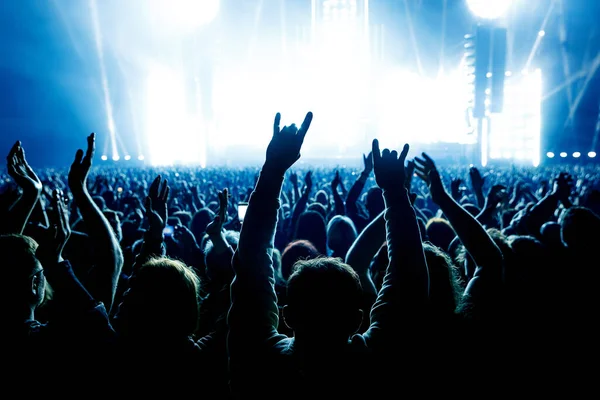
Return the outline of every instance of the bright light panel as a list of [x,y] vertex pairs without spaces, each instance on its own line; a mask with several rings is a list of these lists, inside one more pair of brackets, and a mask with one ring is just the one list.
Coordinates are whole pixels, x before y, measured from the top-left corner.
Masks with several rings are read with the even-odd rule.
[[513,0],[467,0],[467,4],[474,15],[481,18],[488,19],[495,19],[501,17],[506,14],[513,2]]
[[556,155],[552,152],[548,152],[547,155],[548,158],[554,158],[555,156]]
[[181,32],[186,32],[207,24],[213,21],[219,12],[219,0],[150,0],[147,8],[152,14],[152,20],[158,24],[164,30],[172,32],[178,31]]
[[592,151],[588,153],[588,157],[591,158],[595,158],[596,156],[596,152]]
[[574,158],[579,158],[581,155],[581,153],[579,152],[574,152],[573,155]]

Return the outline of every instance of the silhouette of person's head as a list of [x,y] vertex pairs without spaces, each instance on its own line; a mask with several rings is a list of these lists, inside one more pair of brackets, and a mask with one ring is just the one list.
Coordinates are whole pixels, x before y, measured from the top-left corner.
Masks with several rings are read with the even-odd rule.
[[286,281],[288,280],[293,271],[293,267],[297,261],[316,258],[319,254],[319,252],[311,242],[307,240],[296,240],[291,242],[286,246],[281,255],[281,277]]
[[426,234],[429,241],[434,245],[442,249],[443,251],[448,252],[449,246],[452,241],[456,235],[454,230],[448,221],[442,218],[432,218],[427,222],[426,227]]
[[296,227],[295,239],[302,239],[310,241],[317,249],[321,255],[326,255],[327,241],[325,220],[319,212],[315,211],[305,211],[299,216]]
[[38,243],[28,236],[8,234],[10,235],[0,235],[0,252],[3,256],[3,279],[6,283],[2,291],[2,303],[5,315],[9,318],[26,320],[33,319],[35,310],[44,300],[46,288],[46,281],[43,271],[43,267],[36,257]]
[[345,340],[359,329],[362,321],[361,303],[362,299],[362,289],[358,275],[353,269],[338,258],[324,257],[319,257],[311,260],[299,261],[295,264],[293,273],[288,280],[287,291],[287,305],[284,309],[285,322],[293,330],[297,338],[315,339],[323,341],[323,335],[326,331],[330,337],[341,341]]
[[327,193],[323,190],[320,190],[316,193],[315,198],[315,202],[316,202],[326,207],[328,206],[329,200]]
[[332,256],[345,259],[347,253],[357,237],[357,231],[351,219],[345,216],[337,215],[330,220],[327,226],[327,243],[328,247],[332,252]]
[[561,220],[561,235],[562,241],[566,247],[570,250],[577,252],[589,251],[593,246],[597,244],[600,236],[600,217],[588,208],[580,207],[571,207],[566,211]]
[[197,327],[199,312],[199,278],[193,270],[181,262],[164,257],[151,259],[140,266],[130,283],[129,289],[125,293],[119,308],[117,316],[122,333],[127,337],[135,338],[141,336],[148,338],[184,338],[193,334]]
[[199,244],[203,239],[206,229],[209,223],[213,221],[215,214],[214,212],[207,208],[202,208],[195,213],[190,223],[190,229]]

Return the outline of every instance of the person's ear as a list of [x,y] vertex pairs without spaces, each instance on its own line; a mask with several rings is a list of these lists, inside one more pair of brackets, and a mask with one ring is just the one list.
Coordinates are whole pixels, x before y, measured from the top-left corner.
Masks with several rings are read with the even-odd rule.
[[294,330],[296,325],[296,317],[294,311],[287,305],[286,304],[283,308],[283,319],[285,324],[289,329]]
[[352,332],[352,334],[357,334],[360,329],[363,321],[364,313],[362,309],[358,309],[355,313],[351,322],[350,332]]
[[32,276],[31,279],[31,292],[32,296],[37,296],[40,288],[39,287],[39,283],[35,276]]

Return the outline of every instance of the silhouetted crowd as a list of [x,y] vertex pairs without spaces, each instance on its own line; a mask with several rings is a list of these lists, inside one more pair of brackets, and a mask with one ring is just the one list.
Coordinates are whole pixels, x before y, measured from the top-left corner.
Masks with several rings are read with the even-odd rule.
[[69,169],[32,170],[20,142],[15,143],[8,156],[0,194],[0,254],[2,258],[3,386],[5,395],[82,397],[109,396],[156,396],[208,398],[389,398],[452,396],[488,398],[495,396],[594,396],[598,347],[598,282],[600,234],[600,168],[594,165],[543,167],[438,167],[427,154],[411,154],[408,144],[402,149],[380,149],[376,138],[360,169],[294,167],[313,116],[309,112],[301,125],[280,126],[278,113],[262,168],[138,167],[134,168],[94,167],[95,133],[87,137],[87,149],[78,151]]

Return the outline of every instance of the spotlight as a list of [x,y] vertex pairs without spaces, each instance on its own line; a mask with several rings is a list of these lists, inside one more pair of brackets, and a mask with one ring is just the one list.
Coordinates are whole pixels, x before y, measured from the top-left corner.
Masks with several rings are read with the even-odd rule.
[[120,159],[121,158],[117,155],[113,155],[112,160],[115,161],[119,161]]
[[109,158],[105,155],[102,155],[101,158],[102,161],[107,161],[108,159]]
[[561,158],[565,158],[567,157],[567,153],[566,152],[562,152],[559,154]]
[[574,158],[579,158],[581,155],[581,153],[579,152],[574,152],[573,155]]
[[513,0],[467,0],[467,4],[474,15],[481,18],[486,19],[495,19],[501,17],[506,14],[508,10],[512,4]]
[[143,161],[144,160],[144,156],[143,155],[139,155],[138,158],[138,160]]
[[552,152],[547,152],[547,154],[546,154],[548,158],[554,158],[555,156],[556,155]]
[[592,151],[588,152],[588,157],[591,158],[595,158],[596,156],[596,152]]
[[129,161],[131,158],[131,156],[129,155],[125,155],[124,158],[124,160]]

